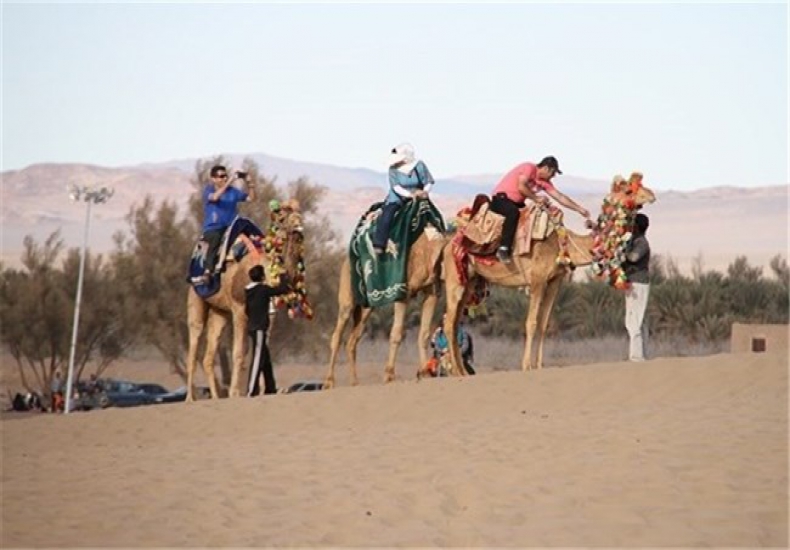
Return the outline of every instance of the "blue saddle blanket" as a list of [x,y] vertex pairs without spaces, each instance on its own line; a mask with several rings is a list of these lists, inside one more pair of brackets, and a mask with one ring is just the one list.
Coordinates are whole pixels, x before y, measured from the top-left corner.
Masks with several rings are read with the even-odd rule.
[[248,253],[246,245],[241,241],[236,242],[240,234],[248,235],[256,245],[264,235],[261,229],[250,219],[243,217],[237,216],[225,232],[219,247],[217,266],[213,271],[208,281],[204,282],[203,275],[205,271],[205,258],[208,248],[208,244],[201,235],[193,249],[189,266],[187,279],[200,297],[207,298],[216,293],[220,287],[222,274],[225,270],[226,263],[230,258],[237,262]]

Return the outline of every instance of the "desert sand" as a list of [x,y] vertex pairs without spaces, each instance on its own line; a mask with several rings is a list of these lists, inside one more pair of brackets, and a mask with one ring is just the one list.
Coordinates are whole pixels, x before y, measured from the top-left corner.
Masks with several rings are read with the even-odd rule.
[[600,546],[623,547],[670,546],[788,546],[788,355],[784,352],[650,360],[642,364],[610,363],[545,369],[539,372],[484,372],[477,376],[342,387],[326,392],[233,399],[59,415],[41,415],[2,421],[2,547],[61,546],[139,547],[144,546]]

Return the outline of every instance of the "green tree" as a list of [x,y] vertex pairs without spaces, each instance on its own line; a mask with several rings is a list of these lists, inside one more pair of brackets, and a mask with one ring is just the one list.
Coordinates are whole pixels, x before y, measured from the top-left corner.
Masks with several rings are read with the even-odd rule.
[[[75,249],[68,251],[64,262],[57,264],[64,247],[59,232],[54,232],[40,246],[30,235],[24,239],[23,270],[4,269],[0,275],[0,322],[3,328],[0,339],[15,361],[23,384],[28,390],[48,394],[52,378],[58,369],[65,374],[69,362],[79,264],[79,252]],[[117,299],[117,285],[112,271],[102,260],[102,256],[94,256],[87,252],[86,256],[78,332],[75,349],[75,380],[79,380],[88,364],[93,364],[97,373],[103,372],[134,343],[138,331],[123,312],[124,304]]]
[[148,195],[140,205],[132,206],[127,216],[131,234],[119,234],[115,236],[116,250],[110,258],[123,292],[119,298],[126,304],[129,317],[135,319],[140,329],[143,341],[156,348],[169,363],[173,372],[185,377],[185,351],[187,343],[186,308],[187,285],[186,281],[189,253],[195,241],[195,226],[190,220],[181,218],[174,203],[166,201],[156,206]]

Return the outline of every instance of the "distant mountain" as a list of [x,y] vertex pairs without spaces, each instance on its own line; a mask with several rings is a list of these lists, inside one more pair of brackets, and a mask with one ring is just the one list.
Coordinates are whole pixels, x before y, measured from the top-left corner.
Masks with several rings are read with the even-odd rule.
[[[109,202],[92,208],[90,244],[93,251],[111,251],[113,232],[129,230],[125,217],[133,205],[149,195],[158,203],[167,200],[175,202],[184,212],[192,189],[190,183],[197,158],[116,168],[77,164],[36,164],[21,170],[3,172],[0,210],[2,261],[9,265],[18,265],[24,236],[30,234],[40,243],[54,230],[59,229],[68,247],[81,246],[85,211],[84,203],[69,202],[66,185],[70,183],[112,186],[116,193]],[[701,254],[707,268],[723,269],[738,255],[746,255],[754,264],[765,265],[770,258],[779,253],[787,255],[788,185],[757,188],[714,187],[689,192],[659,191],[657,203],[645,209],[651,219],[650,239],[654,252],[673,257],[682,269],[691,265],[692,259]],[[347,238],[362,211],[373,202],[384,198],[387,188],[387,174],[363,168],[349,168],[284,159],[263,154],[243,155],[229,154],[224,156],[232,166],[240,166],[243,158],[249,157],[259,164],[263,173],[283,184],[303,176],[329,188],[323,206],[342,238]],[[446,216],[452,216],[478,193],[489,193],[499,175],[462,175],[438,180],[431,197]],[[570,176],[561,176],[554,181],[559,187],[593,212],[597,211],[610,182]],[[570,229],[582,231],[581,219],[574,212],[567,212],[566,221]]]

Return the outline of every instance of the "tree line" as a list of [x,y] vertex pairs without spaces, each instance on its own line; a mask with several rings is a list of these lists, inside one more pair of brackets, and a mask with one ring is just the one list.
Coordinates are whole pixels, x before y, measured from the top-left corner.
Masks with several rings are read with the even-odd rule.
[[[181,213],[174,202],[155,203],[147,196],[127,213],[128,230],[114,235],[114,249],[106,255],[86,253],[82,301],[75,357],[75,379],[80,379],[88,371],[99,375],[136,346],[154,346],[174,371],[184,377],[187,342],[186,307],[188,258],[200,233],[203,212],[200,194],[212,165],[226,163],[222,156],[197,162],[187,212]],[[0,341],[13,360],[25,387],[45,393],[56,370],[67,371],[79,265],[79,249],[66,249],[58,231],[40,243],[26,236],[19,270],[0,265]],[[651,262],[651,293],[647,312],[650,333],[685,338],[692,342],[726,340],[732,323],[788,323],[790,271],[785,258],[778,254],[769,264],[773,277],[766,277],[761,267],[750,266],[745,257],[737,257],[724,273],[703,270],[700,257],[691,276],[682,275],[672,260],[656,255]],[[256,189],[256,201],[242,204],[239,212],[264,228],[268,226],[270,200],[298,199],[303,213],[308,293],[316,315],[312,321],[290,319],[281,311],[275,321],[271,342],[273,357],[298,356],[307,360],[325,361],[337,314],[337,290],[339,271],[347,246],[331,228],[330,219],[319,207],[327,189],[304,178],[282,185],[263,175],[255,162],[246,158],[242,165]],[[590,278],[562,285],[549,327],[549,338],[583,339],[623,333],[624,294]],[[488,300],[471,322],[479,335],[522,339],[529,296],[523,291],[491,287]],[[392,306],[373,311],[365,331],[369,338],[387,338],[392,318]],[[229,333],[224,335],[219,358],[223,383],[229,381]],[[406,329],[416,331],[419,325],[419,305],[411,303],[407,314]],[[438,322],[444,305],[440,302],[434,322]]]

